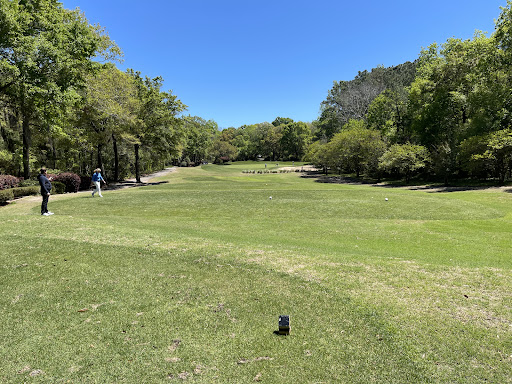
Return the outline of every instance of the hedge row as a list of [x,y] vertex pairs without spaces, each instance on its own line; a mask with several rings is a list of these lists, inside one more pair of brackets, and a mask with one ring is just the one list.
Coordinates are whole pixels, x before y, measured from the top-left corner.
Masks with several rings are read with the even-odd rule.
[[40,190],[40,186],[26,186],[22,187],[18,187],[12,188],[9,190],[12,191],[14,198],[22,197],[24,196],[35,195],[39,194]]
[[0,203],[4,203],[10,200],[14,199],[14,195],[12,189],[11,187],[11,189],[1,190],[0,191]]
[[[40,186],[26,186],[24,187],[16,187],[3,190],[0,190],[0,203],[4,203],[13,199],[25,196],[34,195],[38,195],[40,192]],[[52,185],[52,194],[60,194],[65,193],[66,189],[66,185],[60,182],[53,182]]]
[[[0,175],[0,203],[4,203],[15,198],[31,195],[37,195],[40,191],[39,181],[35,180],[26,180],[10,175]],[[47,176],[51,178],[52,194],[59,194],[73,192],[77,192],[81,189],[88,189],[91,182],[91,177],[87,176],[80,177],[78,174],[68,172],[57,174],[50,174]]]
[[[25,196],[36,195],[40,194],[40,190],[39,186],[28,186],[26,187],[18,187],[6,189],[4,190],[0,190],[0,203],[4,203],[11,200]],[[66,186],[62,183],[58,182],[53,183],[52,194],[60,194],[65,193]]]

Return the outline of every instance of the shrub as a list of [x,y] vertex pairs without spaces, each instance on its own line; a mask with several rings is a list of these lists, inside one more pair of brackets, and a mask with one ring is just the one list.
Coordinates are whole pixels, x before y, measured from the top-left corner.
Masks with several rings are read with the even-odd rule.
[[57,175],[63,173],[63,171],[58,169],[48,169],[47,167],[47,175]]
[[32,195],[37,195],[40,191],[40,190],[39,186],[23,186],[21,187],[16,187],[11,189],[12,192],[14,197],[15,198]]
[[8,201],[13,199],[14,197],[12,189],[8,189],[4,190],[0,190],[0,203],[4,203]]
[[19,183],[19,187],[37,186],[39,186],[39,182],[37,180],[33,180],[29,179],[28,180],[24,180]]
[[0,175],[0,190],[2,190],[18,186],[18,185],[22,179],[11,175]]
[[64,172],[66,173],[60,173],[52,179],[56,182],[64,183],[65,187],[65,191],[63,192],[71,192],[76,193],[79,189],[81,184],[81,180],[80,176],[74,173],[68,172]]
[[62,194],[66,192],[66,186],[64,183],[57,181],[53,182],[52,183],[52,193],[55,194]]

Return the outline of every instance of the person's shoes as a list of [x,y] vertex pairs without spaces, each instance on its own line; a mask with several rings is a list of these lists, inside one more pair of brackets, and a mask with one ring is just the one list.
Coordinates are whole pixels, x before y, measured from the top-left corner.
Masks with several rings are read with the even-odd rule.
[[49,215],[53,215],[54,213],[49,211],[47,212]]
[[51,215],[47,212],[46,212],[41,215],[45,216],[49,216]]
[[99,197],[104,197],[101,195],[99,195]]

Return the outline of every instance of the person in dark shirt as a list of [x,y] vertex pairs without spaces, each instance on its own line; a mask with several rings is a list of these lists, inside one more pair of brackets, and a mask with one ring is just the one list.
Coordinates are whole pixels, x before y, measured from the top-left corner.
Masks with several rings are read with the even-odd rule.
[[41,209],[41,215],[46,216],[53,215],[53,212],[48,212],[47,206],[50,194],[52,187],[51,183],[46,173],[47,172],[45,168],[41,168],[40,173],[38,176],[38,180],[41,187],[42,202]]

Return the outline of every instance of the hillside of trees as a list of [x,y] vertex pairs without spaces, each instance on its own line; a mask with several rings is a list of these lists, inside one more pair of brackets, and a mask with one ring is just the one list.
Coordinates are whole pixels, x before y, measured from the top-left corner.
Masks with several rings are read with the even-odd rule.
[[453,38],[440,45],[434,43],[420,52],[417,60],[387,68],[380,66],[360,73],[351,81],[335,81],[321,105],[318,119],[312,122],[298,122],[286,117],[277,117],[274,121],[219,130],[214,121],[184,114],[187,107],[171,91],[162,89],[164,78],[148,78],[133,68],[123,73],[114,65],[123,53],[100,26],[90,24],[80,10],[67,10],[54,0],[0,1],[0,173],[29,178],[40,166],[86,175],[99,166],[110,179],[119,180],[134,174],[140,181],[140,175],[172,164],[186,166],[209,162],[263,159],[270,161],[287,160],[304,160],[319,166],[326,172],[347,173],[371,178],[392,177],[408,180],[414,177],[450,181],[458,179],[488,180],[502,184],[512,179],[512,13],[510,0],[497,19],[495,31],[488,36],[478,31],[471,40]]

